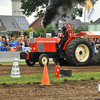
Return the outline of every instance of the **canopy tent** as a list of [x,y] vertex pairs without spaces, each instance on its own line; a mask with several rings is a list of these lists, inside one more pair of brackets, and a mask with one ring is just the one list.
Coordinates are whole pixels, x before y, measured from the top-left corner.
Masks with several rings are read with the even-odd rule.
[[[84,31],[86,32],[82,31],[79,33],[75,35],[78,36],[82,36],[83,37],[85,35],[85,37],[90,38],[90,37],[99,38],[100,36],[100,31],[90,31],[92,32],[88,31]],[[84,33],[85,33],[86,34],[84,34]]]

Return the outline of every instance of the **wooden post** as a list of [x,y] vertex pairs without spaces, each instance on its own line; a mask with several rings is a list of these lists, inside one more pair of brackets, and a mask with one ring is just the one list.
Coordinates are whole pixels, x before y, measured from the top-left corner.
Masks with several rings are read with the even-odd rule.
[[46,38],[46,28],[44,28],[44,38]]
[[84,11],[84,39],[85,37],[85,26],[86,18],[86,14],[87,4],[87,0],[85,0],[85,4]]

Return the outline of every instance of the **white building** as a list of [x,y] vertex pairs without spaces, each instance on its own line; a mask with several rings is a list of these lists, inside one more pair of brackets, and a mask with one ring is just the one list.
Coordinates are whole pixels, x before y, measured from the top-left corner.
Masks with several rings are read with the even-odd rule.
[[12,2],[12,16],[23,16],[21,6],[21,0],[11,0]]

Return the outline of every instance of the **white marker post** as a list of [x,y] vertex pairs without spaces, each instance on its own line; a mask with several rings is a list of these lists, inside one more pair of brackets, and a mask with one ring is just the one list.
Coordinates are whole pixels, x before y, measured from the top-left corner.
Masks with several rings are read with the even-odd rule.
[[100,80],[98,83],[98,91],[100,94]]
[[20,77],[20,72],[18,63],[18,59],[16,58],[14,58],[14,60],[11,72],[11,76],[12,78],[16,78]]

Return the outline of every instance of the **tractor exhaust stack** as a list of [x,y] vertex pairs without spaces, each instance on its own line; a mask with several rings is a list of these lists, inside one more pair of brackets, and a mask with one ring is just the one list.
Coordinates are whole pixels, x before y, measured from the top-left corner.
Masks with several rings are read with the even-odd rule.
[[46,38],[46,28],[44,28],[44,38]]

